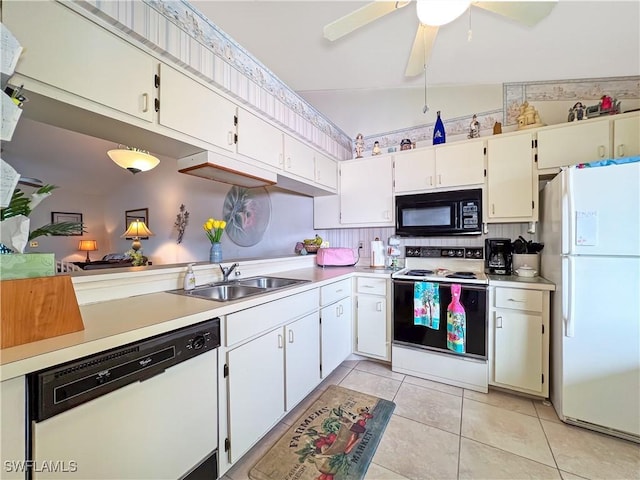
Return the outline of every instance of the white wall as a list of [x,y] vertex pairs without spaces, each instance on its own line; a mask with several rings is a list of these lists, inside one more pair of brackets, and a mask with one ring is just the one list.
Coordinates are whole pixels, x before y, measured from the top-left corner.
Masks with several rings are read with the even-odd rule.
[[[83,261],[87,253],[77,251],[79,239],[96,239],[100,250],[90,253],[91,260],[98,260],[108,253],[123,253],[131,248],[131,241],[119,237],[125,230],[125,211],[145,208],[149,209],[149,227],[156,235],[142,242],[143,253],[155,264],[165,264],[208,261],[210,244],[201,226],[209,217],[222,218],[223,199],[232,186],[177,172],[176,160],[160,156],[161,164],[151,171],[139,173],[120,187],[106,195],[91,195],[74,190],[71,186],[57,189],[32,212],[31,219],[31,230],[51,222],[51,211],[82,213],[87,232],[83,236],[39,237],[37,248],[27,248],[26,252],[54,252],[57,258],[69,261]],[[234,244],[225,233],[222,237],[224,259],[287,255],[293,253],[296,242],[313,235],[313,199],[269,186],[268,190],[272,208],[270,222],[261,241],[251,247],[242,247]],[[40,162],[16,159],[9,162],[21,175],[41,178],[47,182],[46,170]],[[177,244],[177,230],[174,225],[181,203],[191,215],[181,244]],[[26,192],[32,192],[32,188],[20,186]]]

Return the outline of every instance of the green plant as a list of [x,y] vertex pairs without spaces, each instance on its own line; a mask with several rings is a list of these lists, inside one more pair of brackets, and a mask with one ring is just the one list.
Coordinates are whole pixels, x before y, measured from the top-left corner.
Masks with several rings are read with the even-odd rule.
[[[29,216],[33,210],[41,201],[50,196],[52,191],[59,187],[52,185],[44,185],[31,195],[31,198],[26,197],[24,192],[18,188],[14,190],[12,197],[8,206],[4,208],[0,209],[0,221],[21,215],[25,217]],[[32,240],[41,236],[60,235],[69,235],[81,233],[86,231],[82,222],[61,222],[59,223],[51,223],[30,231],[28,240]]]

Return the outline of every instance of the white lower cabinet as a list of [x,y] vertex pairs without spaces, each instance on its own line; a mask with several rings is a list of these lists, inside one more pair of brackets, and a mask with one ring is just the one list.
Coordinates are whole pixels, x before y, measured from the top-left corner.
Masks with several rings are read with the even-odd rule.
[[18,465],[24,465],[25,457],[26,406],[25,385],[25,379],[23,375],[15,378],[3,381],[0,385],[0,447],[2,467],[1,479],[24,479],[25,475]]
[[221,397],[226,390],[226,407],[228,418],[221,414],[221,428],[227,432],[222,444],[228,452],[228,459],[221,460],[221,469],[236,461],[284,415],[309,393],[320,381],[319,327],[318,304],[319,295],[318,288],[227,315],[224,328],[224,344],[222,348],[227,351],[223,374],[226,379],[221,384]]
[[321,362],[322,378],[325,378],[352,353],[352,296],[351,279],[347,279],[321,287],[320,292],[321,309],[320,313],[321,321]]
[[385,360],[390,360],[390,322],[389,304],[387,300],[388,280],[383,278],[358,277],[356,289],[357,294],[356,303],[356,353]]
[[547,398],[549,393],[549,292],[522,288],[490,287],[490,300],[491,308],[489,318],[490,340],[490,384]]

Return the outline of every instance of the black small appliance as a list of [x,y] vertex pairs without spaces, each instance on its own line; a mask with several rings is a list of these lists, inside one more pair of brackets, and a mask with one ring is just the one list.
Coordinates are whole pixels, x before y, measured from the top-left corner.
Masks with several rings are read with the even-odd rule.
[[512,268],[512,247],[511,240],[506,238],[491,238],[485,240],[485,272],[490,274],[505,275],[510,275]]

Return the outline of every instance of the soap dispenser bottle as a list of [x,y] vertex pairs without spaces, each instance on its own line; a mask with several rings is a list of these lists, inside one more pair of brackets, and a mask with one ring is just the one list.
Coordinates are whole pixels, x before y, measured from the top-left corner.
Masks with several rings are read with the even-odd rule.
[[188,266],[187,271],[184,278],[184,290],[192,290],[195,288],[196,284],[195,274],[194,273],[192,267],[195,263],[189,263]]

